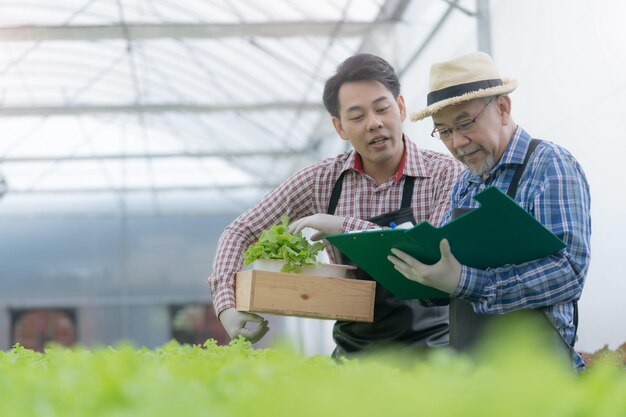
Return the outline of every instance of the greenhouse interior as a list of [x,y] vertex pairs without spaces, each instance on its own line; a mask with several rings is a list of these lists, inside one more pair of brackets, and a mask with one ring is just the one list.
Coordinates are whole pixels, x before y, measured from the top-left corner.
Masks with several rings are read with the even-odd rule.
[[[400,129],[421,150],[451,155],[443,141],[433,137],[432,120],[410,121],[409,115],[427,106],[431,65],[480,50],[491,56],[501,76],[516,80],[519,86],[510,95],[516,121],[531,135],[567,149],[584,169],[591,196],[591,259],[578,302],[577,352],[615,351],[626,342],[626,303],[621,301],[626,285],[619,263],[626,226],[626,199],[617,191],[626,145],[620,122],[626,97],[626,7],[621,0],[317,0],[66,0],[62,2],[0,0],[0,231],[0,349],[8,353],[16,346],[43,353],[49,345],[88,349],[129,344],[137,349],[160,349],[173,341],[185,346],[201,346],[211,339],[220,347],[232,341],[217,315],[210,283],[220,239],[228,225],[303,168],[352,150],[351,143],[340,135],[322,99],[325,84],[345,59],[360,53],[374,54],[390,63],[399,77],[406,114]],[[304,358],[329,357],[335,348],[332,317],[256,312],[268,322],[269,332],[241,355],[285,345]],[[261,370],[240,376],[263,380]],[[626,388],[623,375],[614,389],[617,394]],[[317,260],[327,264],[331,258],[321,251]],[[351,377],[359,378],[358,369],[346,368]],[[315,229],[305,228],[303,234],[311,239]],[[614,410],[626,411],[623,401]]]

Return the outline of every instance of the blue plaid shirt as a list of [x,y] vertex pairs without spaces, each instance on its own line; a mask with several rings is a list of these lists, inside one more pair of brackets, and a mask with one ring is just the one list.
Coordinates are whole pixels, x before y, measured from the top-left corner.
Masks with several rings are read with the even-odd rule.
[[[565,248],[554,255],[521,264],[483,270],[462,266],[460,283],[452,297],[459,297],[470,301],[475,312],[485,314],[499,314],[524,309],[542,309],[551,323],[569,345],[573,345],[575,334],[573,302],[580,298],[590,259],[590,238],[591,230],[589,186],[581,166],[566,149],[547,141],[542,141],[534,151],[520,180],[515,200],[566,244]],[[475,208],[479,205],[473,198],[477,193],[492,185],[506,193],[517,165],[522,164],[531,139],[529,135],[518,126],[504,154],[484,180],[465,169],[452,191],[451,207]],[[581,357],[575,352],[574,365],[578,370],[584,367]],[[442,220],[442,225],[450,221],[450,212]]]

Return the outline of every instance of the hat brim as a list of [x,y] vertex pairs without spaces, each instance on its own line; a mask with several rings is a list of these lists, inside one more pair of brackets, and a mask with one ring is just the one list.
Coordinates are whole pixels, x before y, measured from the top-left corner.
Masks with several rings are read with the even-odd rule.
[[503,79],[503,84],[499,86],[469,92],[462,95],[439,101],[417,112],[411,114],[410,121],[415,122],[421,120],[432,115],[445,107],[453,105],[473,99],[493,96],[498,95],[507,94],[515,90],[518,84],[516,80],[512,79]]

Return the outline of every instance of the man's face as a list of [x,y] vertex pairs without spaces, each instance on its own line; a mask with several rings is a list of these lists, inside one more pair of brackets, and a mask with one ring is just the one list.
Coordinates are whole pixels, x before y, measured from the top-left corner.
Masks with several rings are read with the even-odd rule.
[[[489,172],[501,158],[511,137],[505,127],[509,119],[510,99],[506,96],[501,96],[492,101],[488,99],[477,99],[444,108],[433,115],[433,120],[436,129],[453,129],[452,135],[447,138],[442,137],[443,142],[454,157],[460,161],[474,174],[485,178]],[[478,114],[479,116],[469,129],[454,129],[455,126],[460,127],[467,126]]]
[[402,121],[407,117],[402,96],[395,99],[390,91],[380,82],[373,80],[365,80],[353,82],[344,83],[339,90],[339,118],[333,117],[333,123],[341,138],[350,142],[356,151],[361,155],[366,172],[371,168],[391,167],[395,169],[402,158],[404,147],[402,139]]

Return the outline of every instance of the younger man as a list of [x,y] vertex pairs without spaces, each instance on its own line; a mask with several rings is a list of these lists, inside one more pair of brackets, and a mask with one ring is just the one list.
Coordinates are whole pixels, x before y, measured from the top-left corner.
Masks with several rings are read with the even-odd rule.
[[[279,222],[280,215],[288,215],[292,220],[289,231],[296,232],[308,227],[319,230],[312,239],[321,239],[324,235],[370,229],[395,223],[430,221],[437,224],[448,210],[450,191],[460,171],[460,164],[447,155],[420,149],[401,131],[406,112],[398,77],[390,64],[375,55],[359,54],[346,59],[339,67],[336,74],[327,80],[324,90],[324,103],[339,137],[352,145],[352,150],[304,168],[283,182],[260,202],[240,216],[226,228],[220,239],[213,267],[213,274],[209,279],[215,309],[222,324],[231,337],[243,336],[254,342],[260,339],[268,330],[267,322],[260,316],[235,310],[234,279],[243,262],[242,254],[259,236],[262,231]],[[339,321],[334,326],[333,336],[337,346],[335,355],[344,355],[393,344],[430,347],[446,345],[448,341],[448,320],[447,307],[424,308],[415,300],[399,300],[377,284],[373,324]],[[247,322],[259,323],[256,328],[245,328]],[[341,264],[348,260],[334,259],[330,250],[331,260]],[[371,279],[360,271],[357,276],[362,279]]]

